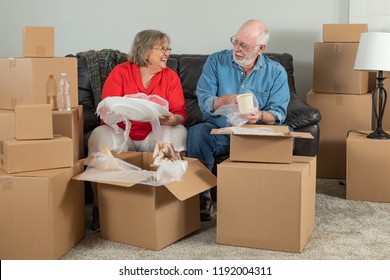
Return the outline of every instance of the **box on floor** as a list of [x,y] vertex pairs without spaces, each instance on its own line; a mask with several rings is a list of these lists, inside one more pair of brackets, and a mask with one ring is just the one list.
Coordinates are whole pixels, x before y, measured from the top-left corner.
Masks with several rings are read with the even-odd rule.
[[83,182],[71,180],[73,176],[83,171],[83,163],[79,162],[73,167],[21,173],[10,175],[1,170],[0,171],[0,259],[58,259],[76,244],[84,237],[85,223],[85,207]]
[[307,103],[314,107],[319,109],[321,113],[321,121],[319,125],[321,133],[320,142],[317,158],[317,177],[322,178],[328,178],[343,179],[346,175],[346,142],[348,130],[366,130],[371,129],[372,119],[372,101],[371,94],[358,95],[342,94],[337,94],[319,93],[311,91],[306,96]]
[[217,242],[221,244],[271,250],[294,252],[302,252],[314,228],[316,183],[316,157],[295,157],[292,164],[278,164],[235,162],[227,160],[218,165],[218,192],[217,235]]
[[[186,158],[188,162],[188,168],[181,180],[163,186],[153,186],[125,181],[117,182],[96,180],[97,184],[99,200],[100,230],[101,237],[106,239],[152,250],[160,250],[200,228],[200,219],[199,198],[198,194],[216,185],[216,178],[198,159]],[[153,170],[149,165],[154,162],[151,153],[128,152],[117,155],[121,159],[144,170]],[[74,179],[78,180],[81,176],[75,176]]]
[[[390,202],[390,176],[389,172],[390,160],[390,140],[376,139],[367,138],[366,135],[358,133],[350,133],[347,139],[347,167],[346,190],[346,198],[352,200],[361,200],[381,202]],[[363,133],[370,133],[373,131],[359,131]]]

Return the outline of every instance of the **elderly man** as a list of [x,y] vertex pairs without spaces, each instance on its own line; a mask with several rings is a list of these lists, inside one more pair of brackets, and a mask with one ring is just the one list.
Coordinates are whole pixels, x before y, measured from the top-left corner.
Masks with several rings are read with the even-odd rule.
[[[222,105],[236,104],[238,95],[243,93],[252,92],[258,102],[258,106],[252,113],[241,115],[248,123],[277,124],[282,124],[286,117],[290,95],[287,74],[283,66],[263,55],[269,38],[268,28],[263,22],[256,20],[249,20],[240,27],[235,35],[230,38],[234,49],[220,51],[209,56],[203,68],[197,87],[198,102],[203,115],[204,122],[194,126],[189,130],[187,148],[189,157],[198,158],[207,164],[208,168],[212,171],[215,156],[229,155],[230,139],[228,135],[215,135],[209,134],[213,128],[225,127],[227,123],[226,117],[213,113]],[[201,221],[210,221],[211,196],[209,190],[201,194]]]

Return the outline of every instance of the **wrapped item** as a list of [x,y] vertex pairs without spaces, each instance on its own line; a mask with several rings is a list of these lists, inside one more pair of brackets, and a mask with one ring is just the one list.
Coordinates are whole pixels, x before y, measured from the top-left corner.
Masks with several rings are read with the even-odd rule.
[[135,184],[139,183],[154,186],[159,186],[168,184],[173,182],[180,181],[182,177],[185,173],[188,167],[188,162],[183,160],[167,161],[162,162],[156,171],[145,170],[124,161],[102,152],[97,152],[84,172],[79,175],[79,180],[90,181],[113,182],[129,182]]
[[[156,95],[147,95],[143,93],[139,93],[135,94],[130,94],[123,96],[117,96],[107,97],[100,102],[97,107],[97,114],[104,122],[106,124],[114,128],[116,133],[123,133],[124,137],[124,141],[118,149],[119,152],[127,151],[129,136],[131,128],[131,120],[151,123],[152,127],[153,138],[157,141],[161,139],[161,125],[158,118],[159,114],[165,115],[169,114],[169,105],[168,101]],[[125,130],[121,129],[117,124],[121,122],[125,123]]]
[[[244,124],[248,121],[246,118],[241,117],[239,106],[236,104],[226,104],[228,105],[224,105],[220,106],[217,110],[215,110],[214,114],[218,115],[222,115],[226,117],[231,125],[234,126],[238,127],[243,125]],[[257,109],[259,104],[253,93],[249,92],[244,94],[251,94],[253,98],[253,108]]]

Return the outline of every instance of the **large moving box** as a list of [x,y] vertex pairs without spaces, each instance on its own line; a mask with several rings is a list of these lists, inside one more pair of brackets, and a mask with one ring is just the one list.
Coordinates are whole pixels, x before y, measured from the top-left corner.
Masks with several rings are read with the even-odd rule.
[[[159,250],[182,238],[200,228],[200,219],[199,198],[198,194],[216,185],[216,178],[199,160],[187,158],[188,168],[181,180],[166,185],[154,186],[130,182],[128,178],[120,182],[107,180],[103,181],[91,180],[98,183],[100,226],[101,237],[109,240],[154,250]],[[119,154],[119,158],[144,170],[153,170],[149,165],[154,162],[151,153],[128,152]],[[80,175],[74,178],[79,179]]]
[[[390,175],[389,171],[390,163],[390,140],[372,139],[368,138],[364,135],[359,133],[351,133],[347,139],[347,167],[346,190],[346,198],[352,200],[364,200],[382,202],[390,202]],[[370,133],[373,131],[360,131],[364,133]]]
[[60,78],[60,73],[66,72],[70,80],[71,90],[71,104],[72,108],[78,107],[78,88],[77,65],[77,58],[72,57],[54,58],[0,58],[0,108],[13,110],[16,105],[47,104],[52,104],[55,93],[56,85]]
[[0,259],[58,259],[63,255],[83,238],[85,229],[84,200],[84,188],[82,182],[70,179],[83,170],[83,164],[79,163],[73,167],[22,173],[10,175],[1,170],[0,171]]
[[346,142],[348,131],[353,130],[367,130],[371,129],[372,119],[372,101],[371,94],[358,95],[340,94],[315,93],[311,90],[306,97],[307,102],[312,106],[319,109],[321,113],[321,121],[319,125],[321,133],[319,148],[317,156],[317,166],[318,164],[317,176],[321,178],[327,178],[344,179],[346,175]]
[[217,233],[217,242],[221,244],[263,249],[292,252],[302,252],[314,228],[316,184],[316,157],[295,157],[292,164],[277,164],[257,163],[235,162],[227,160],[218,165],[218,194]]
[[358,47],[358,43],[325,43],[319,42],[314,44],[313,87],[313,92],[327,93],[350,94],[364,94],[370,92],[375,86],[375,77],[367,71],[360,71],[354,70],[354,65]]

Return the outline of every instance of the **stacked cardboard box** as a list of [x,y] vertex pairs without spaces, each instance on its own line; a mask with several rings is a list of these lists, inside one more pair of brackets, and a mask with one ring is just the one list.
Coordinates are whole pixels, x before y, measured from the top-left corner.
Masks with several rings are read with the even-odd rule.
[[354,64],[361,33],[366,32],[368,28],[367,24],[323,24],[323,42],[314,43],[313,88],[307,95],[307,102],[320,110],[322,118],[319,124],[321,133],[318,155],[318,165],[317,176],[324,178],[346,178],[346,141],[348,130],[370,130],[372,125],[372,103],[370,91],[375,87],[375,77],[367,72],[354,70]]
[[[310,134],[290,132],[286,126],[248,126],[248,131],[235,131],[223,129],[213,130],[213,134],[231,134],[230,158],[218,165],[218,205],[217,228],[217,243],[238,246],[292,252],[302,252],[314,228],[316,176],[316,158],[293,156],[293,137],[313,138]],[[257,133],[265,128],[266,133]],[[271,134],[267,133],[271,128]]]
[[[74,181],[72,177],[82,172],[84,167],[82,162],[77,161],[82,155],[82,111],[78,109],[77,72],[76,58],[54,58],[54,28],[40,27],[25,27],[23,35],[23,58],[0,58],[0,169],[0,230],[0,259],[58,259],[84,237],[84,190],[82,182]],[[69,72],[72,85],[72,112],[59,112],[55,106],[55,77],[59,76],[60,72]]]

